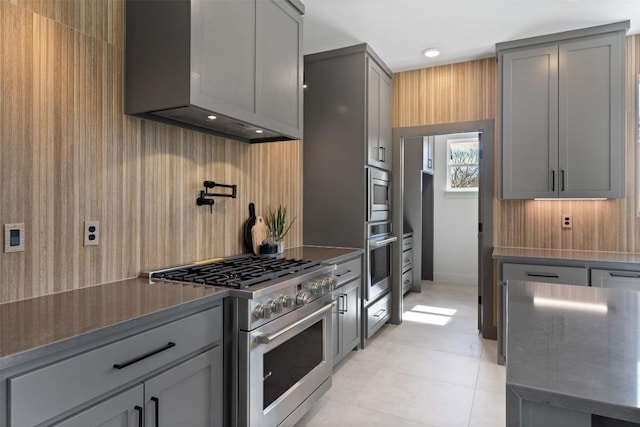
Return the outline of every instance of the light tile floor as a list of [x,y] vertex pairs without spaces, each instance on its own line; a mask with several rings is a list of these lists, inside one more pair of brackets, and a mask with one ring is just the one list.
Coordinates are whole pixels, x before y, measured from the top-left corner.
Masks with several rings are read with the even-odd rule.
[[[482,339],[477,330],[477,288],[473,286],[429,282],[423,280],[422,293],[409,293],[404,299],[404,313],[402,325],[386,325],[368,344],[365,350],[354,351],[339,364],[334,373],[332,387],[295,426],[300,427],[332,426],[413,427],[423,426],[442,427],[481,426],[500,427],[505,425],[505,368],[496,364],[496,341]],[[438,326],[432,323],[447,323]]]

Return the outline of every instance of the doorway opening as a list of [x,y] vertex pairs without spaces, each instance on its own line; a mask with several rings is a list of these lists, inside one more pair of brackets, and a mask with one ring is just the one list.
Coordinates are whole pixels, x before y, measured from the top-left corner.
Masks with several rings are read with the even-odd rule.
[[[393,129],[394,157],[394,194],[399,195],[393,202],[394,228],[399,236],[408,230],[414,233],[414,290],[419,290],[420,279],[478,285],[478,328],[484,338],[496,339],[497,331],[494,311],[493,246],[493,208],[494,186],[493,154],[494,150],[494,120],[479,121],[398,128]],[[394,299],[394,309],[402,313],[402,291]],[[405,174],[410,170],[414,178],[405,180]]]

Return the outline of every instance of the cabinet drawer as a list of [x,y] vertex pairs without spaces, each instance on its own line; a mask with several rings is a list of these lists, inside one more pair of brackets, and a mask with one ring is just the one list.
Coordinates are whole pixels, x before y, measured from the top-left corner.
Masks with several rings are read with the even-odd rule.
[[336,278],[338,282],[337,286],[339,286],[361,276],[361,272],[362,266],[361,261],[361,257],[357,258],[337,265],[337,268],[335,272]]
[[410,289],[412,285],[413,279],[413,270],[409,269],[402,274],[402,287],[403,293],[404,293]]
[[402,240],[402,250],[405,251],[411,249],[412,249],[413,243],[413,237],[409,236],[411,237],[404,237]]
[[[65,412],[147,374],[222,338],[222,307],[218,306],[211,309],[121,340],[25,374],[9,379],[11,426],[33,426]],[[122,366],[140,357],[162,349],[166,349],[127,366]],[[116,369],[115,364],[120,365],[120,369]]]
[[407,268],[412,266],[412,262],[413,258],[412,254],[412,250],[408,250],[403,252],[402,257],[402,269],[404,270]]
[[616,288],[636,290],[640,290],[640,271],[629,271],[607,270],[591,269],[591,286],[595,287]]
[[571,267],[555,266],[537,265],[519,264],[505,263],[503,266],[503,280],[517,280],[541,282],[588,286],[588,276],[587,269],[582,267]]
[[381,328],[390,317],[391,295],[388,294],[366,309],[367,313],[367,338],[370,338],[377,330]]

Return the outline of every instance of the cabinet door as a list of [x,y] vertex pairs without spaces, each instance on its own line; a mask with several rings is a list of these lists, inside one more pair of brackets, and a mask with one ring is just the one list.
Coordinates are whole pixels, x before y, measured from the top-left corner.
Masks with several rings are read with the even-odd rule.
[[556,45],[547,47],[527,49],[504,53],[501,60],[502,83],[501,87],[502,169],[502,195],[504,199],[525,199],[557,197],[558,161],[558,49]]
[[435,136],[427,136],[423,138],[423,164],[422,171],[434,175],[434,142]]
[[191,58],[191,102],[196,105],[208,108],[213,111],[224,111],[227,115],[247,121],[252,120],[255,113],[256,39],[256,16],[255,1],[192,1]]
[[166,427],[181,426],[200,427],[222,426],[222,365],[221,348],[218,346],[175,367],[145,382],[145,405],[146,413],[145,422],[147,427],[155,427],[160,426]]
[[256,8],[257,65],[256,98],[256,111],[260,120],[264,120],[266,126],[274,126],[291,128],[291,133],[298,131],[302,138],[302,76],[303,72],[302,53],[302,16],[284,0],[271,0],[269,1],[257,1]]
[[591,287],[616,288],[636,290],[640,290],[640,271],[616,271],[593,269],[591,272]]
[[559,49],[559,141],[560,197],[601,197],[614,198],[621,197],[623,192],[624,163],[623,158],[623,68],[622,35],[613,35],[560,44]]
[[142,427],[143,386],[139,385],[129,390],[123,392],[64,421],[54,425],[58,427],[87,427],[91,426],[110,427]]
[[348,352],[359,345],[360,341],[360,333],[361,329],[360,318],[360,293],[361,279],[359,278],[349,283],[342,288],[342,293],[344,302],[342,308],[341,318],[342,342],[342,347],[343,357]]
[[377,65],[373,59],[367,58],[367,135],[368,165],[375,166],[387,170],[391,170],[392,158],[392,151],[391,140],[392,136],[391,117],[391,80],[386,74],[382,68]]
[[341,333],[340,329],[341,323],[341,318],[340,313],[341,309],[340,305],[342,301],[340,297],[342,295],[340,290],[338,290],[333,293],[333,298],[338,300],[338,304],[335,304],[332,310],[332,340],[333,362],[333,367],[342,359],[341,355],[342,349],[340,344],[341,342]]

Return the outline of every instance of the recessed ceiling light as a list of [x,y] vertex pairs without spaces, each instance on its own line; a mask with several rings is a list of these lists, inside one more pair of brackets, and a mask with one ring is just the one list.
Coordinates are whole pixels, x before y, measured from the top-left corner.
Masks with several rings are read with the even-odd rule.
[[263,130],[259,129],[258,128],[255,132],[259,134],[263,133]]
[[207,118],[209,120],[214,120],[218,118],[214,115],[208,115]]
[[424,56],[430,58],[436,57],[440,54],[440,50],[436,48],[430,48],[425,50],[424,49],[423,54]]

